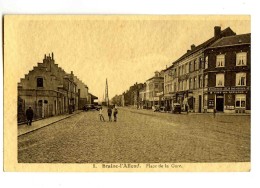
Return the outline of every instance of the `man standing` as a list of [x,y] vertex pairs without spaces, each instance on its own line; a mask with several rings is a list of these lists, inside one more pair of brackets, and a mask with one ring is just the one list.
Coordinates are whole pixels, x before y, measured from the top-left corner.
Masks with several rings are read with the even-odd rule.
[[112,117],[111,119],[112,114],[112,110],[110,106],[109,106],[107,111],[108,113],[109,121],[112,121]]
[[116,107],[114,106],[113,114],[114,118],[115,123],[117,121],[117,117],[118,111]]
[[30,125],[31,127],[32,123],[33,115],[33,111],[30,106],[26,111],[27,125]]

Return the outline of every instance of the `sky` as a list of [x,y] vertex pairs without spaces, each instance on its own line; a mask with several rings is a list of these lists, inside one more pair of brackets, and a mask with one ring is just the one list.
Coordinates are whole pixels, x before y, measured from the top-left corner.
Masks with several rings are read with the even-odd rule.
[[105,90],[105,82],[107,77],[109,90],[109,99],[117,94],[121,94],[136,82],[141,83],[152,77],[155,71],[164,69],[186,52],[192,44],[198,45],[214,36],[214,26],[221,26],[221,30],[229,27],[238,34],[250,33],[250,17],[236,16],[154,16],[151,17],[147,16],[116,16],[46,16],[22,17],[12,20],[13,35],[11,39],[17,47],[14,51],[7,52],[17,57],[15,63],[17,70],[14,80],[17,82],[35,66],[42,61],[44,54],[54,53],[55,62],[69,74],[72,70],[76,76],[88,85],[90,93],[98,97],[102,101]]

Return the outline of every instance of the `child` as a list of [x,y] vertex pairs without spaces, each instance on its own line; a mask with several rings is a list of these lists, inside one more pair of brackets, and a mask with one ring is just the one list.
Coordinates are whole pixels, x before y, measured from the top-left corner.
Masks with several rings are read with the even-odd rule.
[[99,112],[100,121],[105,121],[103,115],[103,110],[101,106]]

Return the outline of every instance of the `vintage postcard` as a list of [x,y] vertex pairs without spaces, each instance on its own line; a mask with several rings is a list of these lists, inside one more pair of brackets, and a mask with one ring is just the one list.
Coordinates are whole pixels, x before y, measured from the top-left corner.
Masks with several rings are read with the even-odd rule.
[[50,171],[89,172],[93,171],[106,172],[152,172],[245,171],[250,171],[251,158],[251,21],[248,15],[193,15],[188,16],[94,15],[4,15],[4,21],[4,142],[4,171]]

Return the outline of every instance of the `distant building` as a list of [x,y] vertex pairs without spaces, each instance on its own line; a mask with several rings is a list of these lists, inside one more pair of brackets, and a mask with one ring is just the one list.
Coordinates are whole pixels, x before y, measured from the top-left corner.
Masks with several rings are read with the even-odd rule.
[[146,92],[145,108],[151,108],[156,105],[162,105],[163,101],[162,100],[162,94],[164,86],[164,81],[163,72],[160,72],[156,71],[154,76],[146,81],[146,89],[145,94]]
[[89,103],[90,104],[95,104],[95,100],[96,100],[99,98],[90,93],[88,93]]
[[210,46],[205,50],[205,61],[206,63],[204,73],[207,78],[207,82],[205,84],[204,101],[204,107],[207,112],[212,112],[215,108],[217,112],[234,113],[249,113],[251,110],[251,96],[251,75],[250,71],[251,63],[251,34],[243,34],[241,35],[231,36],[222,38],[218,40]]
[[83,109],[84,105],[88,104],[89,102],[90,104],[90,98],[88,88],[88,86],[82,82],[79,78],[78,79],[76,75],[74,78],[74,80],[77,85],[78,101],[78,109]]

